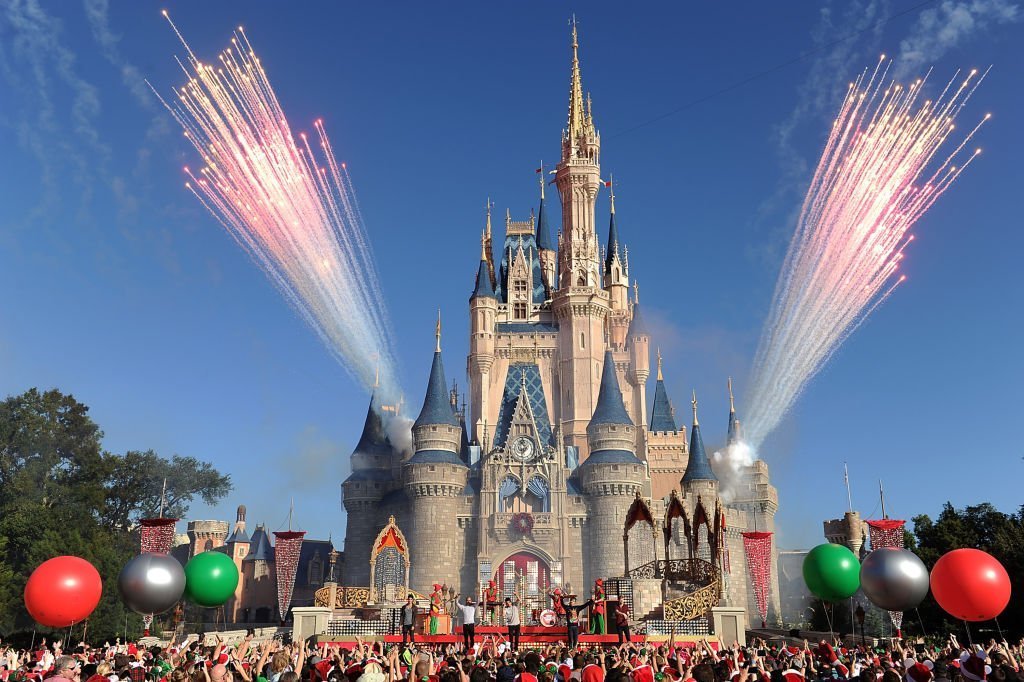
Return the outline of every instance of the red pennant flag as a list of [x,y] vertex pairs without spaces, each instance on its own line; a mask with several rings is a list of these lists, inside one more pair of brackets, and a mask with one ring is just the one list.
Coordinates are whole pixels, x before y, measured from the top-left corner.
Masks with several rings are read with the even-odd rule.
[[543,168],[541,167],[536,169],[535,170],[536,173],[541,173],[543,172]]
[[613,186],[611,181],[606,181],[605,183],[604,181],[604,186],[609,187]]

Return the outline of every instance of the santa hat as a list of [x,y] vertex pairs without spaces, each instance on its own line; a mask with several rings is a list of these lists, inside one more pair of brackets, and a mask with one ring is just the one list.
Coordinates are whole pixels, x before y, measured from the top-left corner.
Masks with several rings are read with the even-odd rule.
[[786,682],[805,682],[805,678],[800,672],[793,670],[787,670],[782,675],[785,681]]
[[987,675],[991,673],[991,667],[985,664],[985,658],[981,655],[973,655],[965,651],[960,657],[961,671],[964,677],[975,682],[985,680]]
[[928,682],[934,677],[933,672],[933,665],[930,660],[923,663],[914,661],[909,658],[905,665],[906,673],[905,678],[907,682]]
[[436,591],[441,589],[441,585],[436,583],[433,584],[433,589]]
[[848,667],[842,662],[836,661],[834,664],[834,669],[839,673],[842,678],[850,678],[850,671]]

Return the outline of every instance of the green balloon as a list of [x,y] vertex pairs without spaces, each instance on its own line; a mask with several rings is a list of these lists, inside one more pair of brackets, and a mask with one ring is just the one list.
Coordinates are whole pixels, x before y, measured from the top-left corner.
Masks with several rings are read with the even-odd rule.
[[802,571],[805,583],[811,592],[822,600],[832,602],[843,600],[853,596],[860,586],[860,567],[856,555],[844,545],[827,543],[814,547],[806,556],[803,562]]
[[184,570],[186,579],[185,596],[197,605],[205,607],[215,607],[220,606],[233,596],[239,581],[238,569],[231,558],[224,553],[213,551],[206,551],[195,556],[186,565]]

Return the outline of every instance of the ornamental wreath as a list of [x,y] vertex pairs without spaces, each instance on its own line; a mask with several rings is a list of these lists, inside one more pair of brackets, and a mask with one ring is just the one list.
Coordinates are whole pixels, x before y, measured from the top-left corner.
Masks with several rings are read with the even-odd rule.
[[519,512],[512,515],[511,524],[513,529],[524,535],[531,535],[534,525],[534,519],[530,513],[526,512]]

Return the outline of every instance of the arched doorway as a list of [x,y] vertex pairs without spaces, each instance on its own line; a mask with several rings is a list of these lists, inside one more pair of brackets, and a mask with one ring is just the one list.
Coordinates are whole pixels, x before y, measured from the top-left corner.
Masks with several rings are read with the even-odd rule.
[[515,594],[521,602],[521,615],[524,622],[534,622],[540,609],[547,608],[550,601],[546,594],[551,583],[551,571],[548,562],[534,553],[527,551],[520,551],[504,559],[498,566],[495,575],[496,584],[502,594],[502,598],[509,597]]

